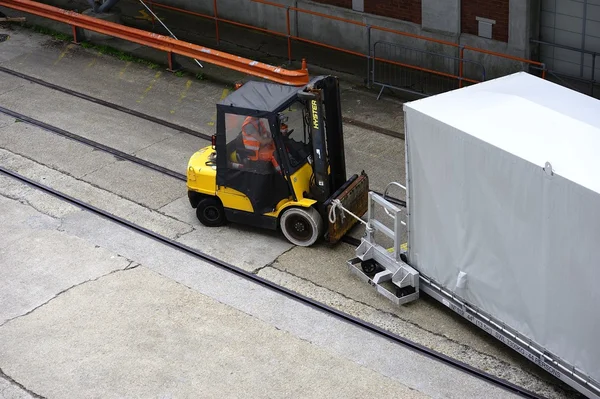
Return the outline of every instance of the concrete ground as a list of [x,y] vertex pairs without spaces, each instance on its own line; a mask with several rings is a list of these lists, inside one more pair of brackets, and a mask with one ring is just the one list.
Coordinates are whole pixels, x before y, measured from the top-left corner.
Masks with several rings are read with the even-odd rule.
[[[46,397],[83,396],[185,396],[237,396],[240,391],[256,396],[361,396],[388,392],[403,397],[501,397],[504,393],[433,364],[382,341],[353,330],[269,292],[165,248],[3,177],[0,186],[3,223],[0,262],[9,267],[2,268],[0,328],[0,397],[26,397],[27,390]],[[397,308],[350,275],[344,263],[354,255],[351,246],[300,248],[291,246],[281,235],[240,226],[206,229],[198,223],[186,199],[184,183],[39,129],[0,115],[0,165],[148,228],[467,363],[551,398],[576,397],[543,371],[428,298]],[[149,67],[130,60],[122,60],[13,26],[0,29],[11,37],[0,45],[0,65],[50,82],[148,113],[211,135],[214,125],[214,103],[228,93],[230,85],[170,74],[161,67]],[[183,172],[190,154],[207,142],[61,93],[0,72],[0,105],[172,169]],[[374,190],[382,190],[389,181],[403,181],[403,141],[347,123],[345,129],[349,173],[367,170]],[[389,129],[402,125],[389,122],[389,114],[401,119],[401,104],[396,100],[375,101],[373,94],[354,89],[351,83],[344,83],[344,109],[350,108],[353,118],[387,121]],[[223,73],[222,80],[241,78]]]

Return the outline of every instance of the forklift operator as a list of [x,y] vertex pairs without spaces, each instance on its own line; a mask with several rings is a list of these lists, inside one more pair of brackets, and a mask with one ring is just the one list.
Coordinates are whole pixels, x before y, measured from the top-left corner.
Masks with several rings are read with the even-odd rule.
[[242,127],[243,143],[246,149],[253,153],[248,158],[253,161],[267,161],[272,163],[277,172],[281,172],[281,169],[275,157],[275,146],[269,128],[265,126],[264,121],[255,117],[248,116],[243,122]]

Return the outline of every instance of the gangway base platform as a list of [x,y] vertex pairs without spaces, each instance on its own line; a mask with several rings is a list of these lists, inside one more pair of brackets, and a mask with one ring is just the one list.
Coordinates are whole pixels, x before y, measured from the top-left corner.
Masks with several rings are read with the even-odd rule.
[[[406,189],[398,183],[392,182],[387,186],[383,196],[373,192],[369,192],[369,198],[367,215],[366,232],[356,250],[356,257],[346,262],[349,270],[359,278],[373,287],[381,294],[398,305],[406,304],[419,298],[419,273],[413,268],[403,261],[405,251],[401,242],[401,228],[406,224],[401,218],[402,209],[386,199],[389,188],[393,185]],[[375,218],[375,205],[381,206],[385,212],[393,221],[393,230],[383,223]],[[393,248],[386,249],[375,241],[375,236],[378,231],[394,241]]]

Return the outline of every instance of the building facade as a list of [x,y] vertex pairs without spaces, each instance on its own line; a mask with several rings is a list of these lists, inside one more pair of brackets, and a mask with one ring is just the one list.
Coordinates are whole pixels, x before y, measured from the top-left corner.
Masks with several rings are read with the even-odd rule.
[[[385,17],[416,25],[420,33],[438,38],[452,39],[459,44],[476,46],[542,62],[549,71],[550,78],[558,78],[574,88],[593,94],[593,87],[600,72],[600,59],[596,58],[600,50],[600,0],[448,0],[444,1],[428,0],[314,0],[319,3],[367,14]],[[495,72],[502,73],[512,68],[505,62],[505,68]],[[486,63],[493,70],[488,76],[495,76],[493,65]],[[485,57],[480,56],[477,60],[485,62]]]

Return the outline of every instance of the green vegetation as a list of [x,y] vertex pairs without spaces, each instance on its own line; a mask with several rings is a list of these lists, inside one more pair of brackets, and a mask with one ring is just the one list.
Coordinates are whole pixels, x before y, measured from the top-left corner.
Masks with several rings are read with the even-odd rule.
[[[133,62],[147,66],[151,69],[156,69],[160,66],[157,63],[144,59],[110,46],[91,43],[91,42],[84,41],[80,43],[81,47],[98,51],[100,54],[112,56],[126,62]],[[72,41],[73,39],[72,35],[65,34],[39,25],[26,25],[26,27],[38,33],[50,36],[59,41]]]
[[56,31],[53,30],[42,26],[36,25],[27,25],[26,23],[25,27],[29,28],[38,33],[39,33],[51,36],[55,39],[57,40],[64,41],[70,41],[72,40],[72,36],[67,34]]
[[[80,44],[82,48],[98,51],[101,55],[108,55],[127,62],[133,62],[144,65],[153,70],[160,68],[159,64],[150,60],[142,58],[110,46],[97,44],[85,41],[81,41]],[[37,25],[25,24],[25,27],[38,33],[50,36],[59,41],[70,42],[73,40],[73,36],[53,30],[49,28]],[[173,74],[178,77],[183,77],[190,76],[189,72],[183,71],[179,71]],[[195,73],[195,78],[198,80],[203,80],[207,79],[203,72]]]

